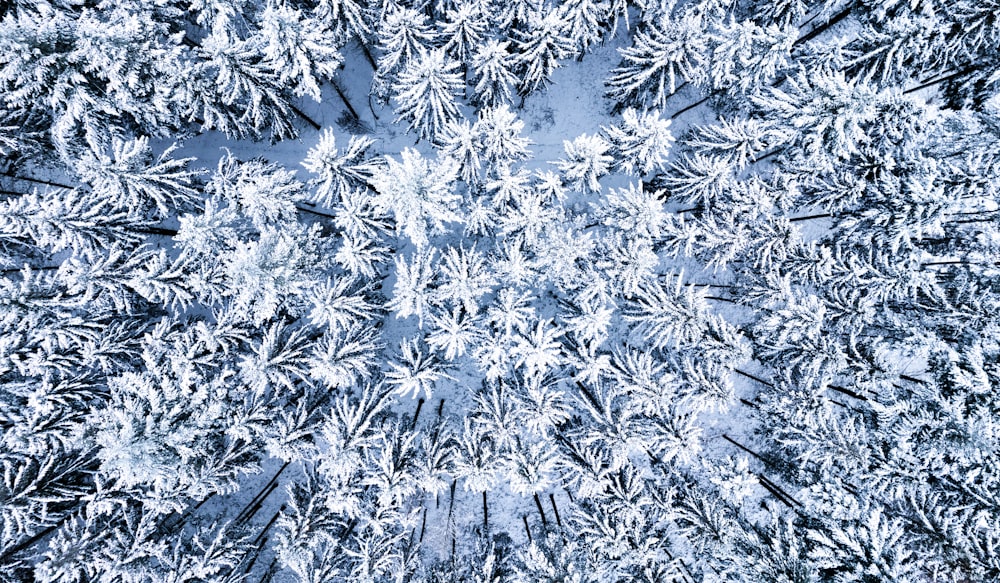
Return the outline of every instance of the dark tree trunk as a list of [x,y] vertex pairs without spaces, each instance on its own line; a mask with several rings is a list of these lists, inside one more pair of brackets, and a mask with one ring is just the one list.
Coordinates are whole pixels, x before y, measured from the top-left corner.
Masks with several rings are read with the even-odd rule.
[[277,481],[286,468],[290,465],[290,462],[285,462],[276,473],[239,513],[233,521],[235,523],[244,522],[252,517],[259,508],[262,503],[278,485]]
[[541,518],[543,529],[547,529],[548,523],[539,497],[537,493],[534,493],[533,497],[537,508]]
[[345,105],[352,116],[355,120],[360,120],[360,116],[353,106],[336,81],[331,80],[330,84],[334,89],[338,96]]
[[419,398],[416,409],[412,420],[411,427],[411,432],[415,429],[417,422],[418,418],[425,400],[424,398]]
[[76,187],[61,183],[40,179],[16,175],[12,173],[3,173],[2,176],[3,176],[17,180],[25,181],[54,187],[56,188],[73,189],[78,188]]
[[305,121],[317,131],[323,128],[322,126],[293,104],[289,103],[288,105],[292,111]]
[[671,119],[675,119],[688,111],[697,107],[708,101],[711,97],[711,94],[683,108],[671,115]]
[[833,26],[845,19],[852,11],[855,3],[851,2],[848,6],[836,14],[831,16],[828,20],[814,27],[807,33],[801,36],[793,43],[793,47],[803,44],[812,40]]
[[249,563],[243,572],[246,573],[250,573],[252,568],[256,562],[266,542],[266,534],[277,520],[281,513],[285,509],[285,505],[282,505],[276,513],[271,518],[257,537],[253,542],[254,550]]
[[773,388],[774,384],[754,375],[748,373],[744,371],[734,367],[732,370],[738,374],[747,378],[755,381],[766,386]]

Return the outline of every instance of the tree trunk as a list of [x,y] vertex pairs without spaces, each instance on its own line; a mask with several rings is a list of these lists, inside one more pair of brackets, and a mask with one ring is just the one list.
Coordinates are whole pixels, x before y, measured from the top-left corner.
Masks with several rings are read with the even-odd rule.
[[795,506],[801,506],[802,504],[776,484],[764,475],[758,473],[758,478],[761,484],[785,505],[791,508]]
[[276,521],[285,508],[284,503],[267,523],[257,537],[253,542],[255,550],[248,565],[243,571],[246,574],[250,573],[266,542],[266,534]]
[[415,429],[417,422],[418,418],[425,400],[424,398],[419,398],[416,409],[412,420],[411,427],[411,432]]
[[561,528],[562,527],[561,520],[556,503],[554,498],[554,494],[550,493],[549,496],[550,502],[552,506],[557,525]]
[[529,542],[529,543],[533,542],[533,540],[528,524],[527,520],[526,515],[522,515],[522,519],[524,526]]
[[360,120],[359,114],[357,112],[335,80],[331,80],[330,83],[341,100],[345,105],[352,116],[356,120]]
[[61,527],[74,513],[68,512],[56,523],[43,529],[20,543],[9,548],[6,551],[0,558],[0,564],[5,563],[15,555],[38,542]]
[[487,492],[484,490],[482,493],[483,518],[484,533],[488,528],[488,513],[487,496]]
[[156,235],[173,237],[177,235],[177,230],[164,228],[160,227],[151,227],[145,228],[136,229],[135,232],[143,234],[152,235]]
[[315,121],[301,110],[293,104],[289,103],[288,105],[292,111],[305,121],[317,131],[323,127]]
[[78,188],[76,187],[61,183],[40,179],[15,175],[12,173],[2,173],[0,175],[17,180],[25,181],[54,187],[56,188],[73,189]]
[[739,301],[733,299],[716,296],[704,296],[704,298],[709,300],[720,301],[735,304],[739,304]]
[[548,523],[541,503],[538,494],[534,492],[533,496],[535,503],[540,515],[543,527],[543,529],[547,529]]
[[255,506],[259,509],[259,505],[264,501],[277,486],[277,481],[283,472],[290,464],[290,462],[285,462],[276,473],[239,513],[233,521],[235,523],[243,522],[251,518],[256,511]]
[[755,381],[766,386],[773,388],[774,384],[765,380],[734,367],[732,370],[738,374],[747,378]]
[[712,97],[709,95],[700,100],[689,105],[685,107],[671,115],[670,119],[675,119],[690,110],[695,108],[709,100]]
[[332,215],[320,212],[307,208],[305,208],[299,205],[296,205],[296,209],[302,212],[316,216],[322,217],[330,219],[335,219],[338,218]]
[[752,450],[728,436],[727,434],[723,433],[722,437],[727,441],[748,453],[762,462],[769,465],[769,461],[756,452]]
[[866,401],[868,400],[867,397],[841,386],[835,385],[827,385],[828,388],[835,391],[859,400]]
[[952,80],[972,72],[978,68],[979,64],[974,64],[964,69],[940,78],[929,80],[915,87],[903,91],[904,94],[907,94],[922,90],[935,85]]
[[457,480],[453,480],[450,489],[450,498],[448,514],[448,519],[450,520],[452,516],[454,503],[455,493],[456,488]]
[[834,214],[830,213],[821,213],[819,214],[788,218],[789,222],[797,222],[810,220],[824,218],[832,218]]
[[793,42],[793,47],[810,41],[818,36],[850,15],[854,6],[854,2],[849,2],[848,6],[822,23],[814,27],[806,34],[801,36]]

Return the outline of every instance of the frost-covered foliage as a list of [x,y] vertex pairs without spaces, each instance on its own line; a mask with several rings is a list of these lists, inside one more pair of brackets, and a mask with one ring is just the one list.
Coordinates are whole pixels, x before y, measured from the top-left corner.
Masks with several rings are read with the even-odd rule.
[[1000,188],[1000,39],[996,0],[876,2],[584,0],[16,1],[0,8],[0,582],[490,582],[944,582],[1000,580],[1000,449],[998,442],[1000,371]]
[[417,150],[407,149],[401,153],[399,161],[390,156],[385,157],[386,168],[371,179],[371,185],[377,194],[372,200],[373,206],[393,214],[397,233],[404,234],[420,249],[428,243],[428,235],[445,231],[445,222],[461,222],[461,217],[457,212],[460,198],[453,188],[458,170],[457,165],[450,159],[426,160]]
[[447,57],[443,50],[434,50],[429,52],[422,52],[405,66],[398,76],[394,92],[397,113],[400,119],[407,121],[420,137],[432,139],[436,139],[448,124],[456,121],[459,116],[458,105],[455,97],[461,90],[463,83],[460,75],[457,71],[461,64]]
[[621,124],[604,129],[615,151],[613,158],[617,167],[628,174],[645,175],[656,169],[660,169],[665,165],[674,137],[670,130],[671,120],[662,118],[657,109],[640,113],[630,107],[623,112]]
[[567,183],[571,184],[574,188],[591,191],[598,191],[602,188],[598,179],[608,173],[613,159],[608,153],[612,145],[599,136],[591,136],[584,134],[573,140],[564,142],[566,158],[558,161],[557,163]]

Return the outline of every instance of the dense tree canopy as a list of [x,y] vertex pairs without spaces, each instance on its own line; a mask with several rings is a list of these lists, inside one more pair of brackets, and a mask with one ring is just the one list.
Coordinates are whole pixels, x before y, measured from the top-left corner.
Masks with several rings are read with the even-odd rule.
[[1000,5],[994,0],[680,0],[267,0],[14,1],[0,9],[0,582],[464,581],[943,582],[1000,580],[1000,223]]

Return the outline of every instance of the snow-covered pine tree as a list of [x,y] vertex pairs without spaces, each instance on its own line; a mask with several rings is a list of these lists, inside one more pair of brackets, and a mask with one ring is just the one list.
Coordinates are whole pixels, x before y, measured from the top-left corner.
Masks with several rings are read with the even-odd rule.
[[499,465],[493,439],[488,432],[484,431],[481,425],[473,424],[467,416],[464,420],[464,429],[457,438],[454,472],[457,478],[463,480],[463,488],[467,491],[480,492],[484,494],[492,489],[497,480],[497,469]]
[[367,43],[372,31],[370,8],[369,3],[364,0],[317,0],[313,9],[313,15],[331,31],[335,37],[343,41],[355,39],[362,43]]
[[518,118],[517,114],[511,111],[507,104],[494,108],[485,108],[480,111],[476,124],[476,128],[483,146],[483,155],[489,167],[496,168],[504,168],[515,162],[519,162],[529,159],[531,155],[529,148],[532,142],[529,138],[523,136],[524,122]]
[[560,18],[566,23],[566,35],[574,47],[574,51],[582,57],[592,46],[600,42],[609,25],[609,4],[604,0],[569,0],[560,4],[557,9],[560,14]]
[[462,67],[463,89],[465,85],[469,65],[476,50],[483,42],[487,27],[487,20],[480,1],[464,1],[457,8],[447,11],[445,22],[439,25],[441,37],[444,42],[444,49],[452,58],[461,63]]
[[441,154],[457,162],[459,166],[459,176],[470,186],[478,185],[481,179],[482,167],[482,161],[481,156],[483,148],[482,140],[479,129],[466,119],[449,123],[439,141]]
[[517,78],[513,71],[517,65],[515,56],[510,49],[510,42],[493,39],[486,39],[476,47],[471,61],[476,78],[474,101],[482,107],[496,107],[503,104],[509,104],[511,100],[511,89],[517,85]]
[[144,231],[149,230],[155,223],[132,212],[118,200],[99,193],[87,193],[76,190],[48,190],[43,193],[34,192],[0,202],[0,240],[9,245],[16,241],[22,245],[29,244],[52,254],[68,251],[75,255],[93,257],[116,245],[133,248],[145,239]]
[[452,361],[466,354],[474,351],[481,334],[481,321],[477,316],[466,311],[460,307],[455,307],[450,310],[443,308],[431,317],[431,330],[426,339],[429,346],[443,355],[445,360]]
[[[486,191],[492,194],[492,203],[494,208],[502,211],[506,211],[514,207],[521,211],[519,218],[524,218],[531,224],[540,228],[541,224],[537,223],[534,211],[544,214],[548,211],[553,210],[546,200],[535,189],[531,188],[531,175],[526,169],[517,167],[513,168],[506,165],[500,165],[494,169],[494,175],[490,176],[485,185]],[[505,223],[509,220],[514,220],[510,212],[501,215]],[[538,233],[538,229],[533,229],[529,237],[533,240]]]
[[456,96],[461,94],[464,84],[458,71],[460,63],[449,58],[443,48],[427,51],[421,51],[415,58],[411,59],[399,74],[393,92],[398,119],[407,121],[411,130],[415,131],[420,138],[438,141],[444,134],[449,124],[457,122],[461,115],[459,111]]
[[356,189],[366,187],[368,182],[381,167],[377,160],[366,158],[367,151],[376,141],[368,136],[351,136],[347,146],[342,151],[337,148],[335,133],[327,127],[320,135],[319,141],[309,151],[301,165],[318,177],[312,182],[316,187],[315,195],[312,200],[318,204],[328,207],[332,207],[341,200],[352,197]]
[[565,25],[558,10],[541,11],[532,11],[527,22],[527,29],[515,37],[516,59],[515,69],[519,75],[518,92],[522,98],[535,91],[546,87],[554,70],[559,66],[559,60],[567,58],[571,54],[573,46],[572,41],[566,35]]
[[377,30],[378,45],[382,54],[378,60],[378,76],[387,79],[396,73],[411,60],[434,45],[436,36],[425,13],[416,9],[402,6],[391,0],[387,4]]
[[317,101],[321,101],[320,79],[331,79],[344,60],[335,43],[338,38],[318,20],[293,7],[287,5],[281,0],[271,0],[260,14],[260,40],[266,64],[275,72],[279,84],[292,87],[293,94],[299,96],[307,94]]
[[498,15],[499,31],[509,36],[512,31],[522,29],[529,23],[533,14],[543,9],[545,0],[486,0],[491,9],[488,13]]
[[396,318],[405,318],[412,315],[418,318],[419,326],[422,327],[425,317],[429,317],[432,302],[436,294],[435,290],[437,273],[433,250],[429,251],[418,251],[408,263],[402,254],[395,256],[396,280],[391,298],[386,305],[386,309],[396,312]]
[[141,137],[127,141],[115,139],[112,143],[110,152],[85,150],[79,153],[73,168],[81,180],[89,184],[93,191],[114,201],[119,206],[141,216],[148,214],[155,208],[159,217],[167,217],[173,212],[190,208],[197,199],[196,177],[201,173],[188,168],[195,158],[173,159],[172,154],[179,148],[176,144],[164,150],[158,157],[154,157],[148,138]]
[[242,40],[217,30],[206,37],[194,51],[197,59],[183,67],[177,90],[178,99],[184,104],[183,116],[189,121],[196,121],[206,129],[216,129],[232,137],[242,139],[262,137],[269,134],[274,141],[297,135],[289,94],[278,85],[276,73],[267,64],[259,43],[248,40]]
[[528,325],[535,315],[535,310],[531,303],[534,298],[529,292],[520,292],[510,287],[503,287],[499,292],[486,310],[487,321],[504,337],[512,338],[517,333],[524,334],[527,330]]
[[724,89],[732,87],[745,94],[754,94],[790,65],[790,53],[799,34],[798,28],[792,24],[780,29],[777,25],[762,27],[750,21],[738,22],[732,19],[728,22],[717,23],[711,32],[711,43],[708,67],[712,89]]
[[504,466],[508,483],[511,491],[522,496],[537,495],[552,486],[556,465],[555,452],[551,444],[544,441],[533,443],[523,443],[518,440],[517,444],[509,450]]
[[[522,244],[531,248],[535,247],[547,226],[561,217],[561,211],[547,202],[538,191],[516,181],[522,177],[527,180],[526,172],[520,175],[509,176],[503,175],[497,179],[509,183],[496,185],[497,190],[494,196],[494,205],[503,209],[500,219],[500,229],[506,236],[517,235],[517,245],[506,248],[511,251]],[[514,272],[520,274],[525,266],[520,259],[516,259],[517,266],[511,265]]]
[[516,359],[516,367],[524,370],[526,376],[531,377],[543,376],[550,371],[559,367],[562,362],[561,358],[562,346],[558,339],[564,332],[551,320],[538,319],[533,329],[529,328],[523,335],[519,335],[514,350],[514,355]]
[[817,70],[807,75],[803,72],[788,79],[787,87],[771,89],[769,93],[752,98],[771,119],[777,122],[778,129],[791,135],[811,159],[810,167],[824,170],[837,160],[846,160],[857,154],[869,140],[866,128],[877,119],[879,103],[891,97],[861,82],[853,82],[840,72]]
[[440,380],[452,378],[446,373],[444,366],[435,351],[429,349],[427,345],[417,337],[409,340],[405,339],[400,342],[399,349],[400,353],[399,358],[388,362],[389,369],[386,373],[387,383],[394,388],[395,392],[403,396],[409,395],[416,399],[419,395],[428,400],[432,395],[435,383]]
[[355,322],[343,327],[329,327],[326,333],[316,341],[306,361],[308,368],[308,378],[313,379],[332,390],[345,390],[371,381],[374,375],[373,364],[375,357],[383,347],[377,336],[378,328],[371,325],[369,321]]
[[564,141],[564,148],[567,158],[556,162],[562,173],[566,182],[578,190],[583,190],[589,192],[598,192],[602,189],[598,179],[609,173],[613,159],[608,153],[612,145],[598,135],[591,136],[583,133],[572,141]]
[[108,149],[114,137],[122,138],[126,130],[136,129],[148,136],[164,135],[165,128],[176,126],[177,104],[170,99],[181,63],[181,52],[175,38],[168,37],[167,26],[140,10],[92,10],[78,15],[57,9],[44,18],[25,12],[3,18],[0,23],[0,76],[5,82],[5,118],[31,132],[45,133],[49,145],[69,163],[80,148]]
[[681,82],[687,82],[697,85],[702,84],[706,78],[707,44],[703,18],[689,14],[679,17],[663,16],[651,22],[647,22],[636,31],[632,46],[618,50],[623,59],[606,83],[609,88],[608,95],[622,104],[643,107],[665,108],[668,97],[675,93]]
[[641,113],[632,108],[627,108],[622,114],[622,124],[602,128],[613,148],[614,164],[617,169],[634,176],[644,176],[655,170],[663,168],[675,138],[670,130],[671,120],[661,117],[659,110],[650,110]]
[[439,273],[439,282],[435,299],[439,303],[462,309],[473,316],[479,312],[480,298],[492,291],[492,287],[496,283],[495,278],[489,271],[485,257],[474,246],[470,249],[449,247],[442,254],[442,259],[438,267]]
[[595,262],[595,267],[604,271],[615,287],[625,297],[630,297],[637,293],[642,285],[654,279],[660,260],[655,252],[652,240],[638,237],[633,237],[617,234],[609,237],[601,242],[597,255],[600,259]]
[[373,177],[370,182],[377,194],[372,199],[372,203],[376,208],[392,214],[395,221],[397,234],[405,234],[419,250],[428,244],[428,234],[444,232],[446,222],[461,222],[462,218],[458,213],[460,197],[454,190],[453,184],[457,176],[458,164],[447,158],[439,158],[435,161],[426,160],[415,150],[407,148],[401,153],[399,162],[386,155],[386,169]]
[[773,123],[753,118],[720,119],[718,123],[694,128],[690,135],[684,139],[684,143],[698,152],[715,157],[726,157],[728,163],[738,169],[742,169],[755,161],[762,154],[781,145],[786,139],[786,134],[778,130]]
[[596,215],[604,225],[618,230],[627,236],[640,238],[659,239],[663,234],[663,228],[668,219],[661,196],[657,192],[647,190],[642,183],[630,183],[627,188],[612,189],[603,197],[596,210]]
[[672,286],[659,282],[651,282],[641,287],[635,297],[628,302],[623,314],[624,320],[637,323],[639,331],[653,347],[662,348],[672,345],[678,347],[698,342],[706,331],[708,306],[703,293],[692,286],[684,286],[681,277],[676,276]]

